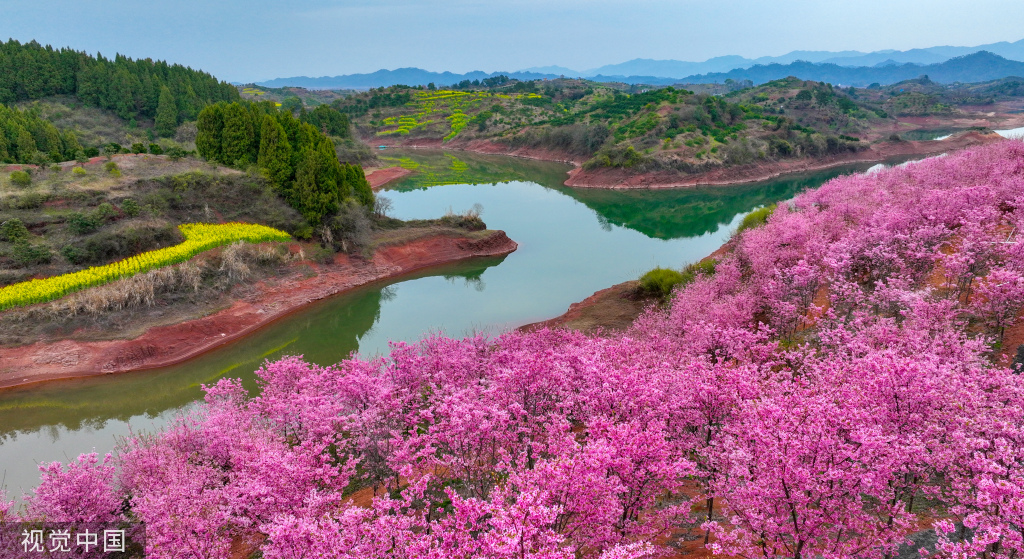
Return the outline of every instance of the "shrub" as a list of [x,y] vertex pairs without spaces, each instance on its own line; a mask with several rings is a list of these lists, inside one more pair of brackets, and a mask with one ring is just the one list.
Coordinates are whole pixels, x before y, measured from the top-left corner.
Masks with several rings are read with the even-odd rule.
[[441,224],[452,227],[473,231],[477,231],[486,229],[486,225],[480,217],[483,210],[482,206],[478,204],[474,204],[472,208],[461,214],[456,214],[449,209],[443,217],[438,220]]
[[105,170],[111,177],[121,177],[121,172],[116,162],[112,161],[109,161],[103,165]]
[[159,155],[163,154],[163,150],[162,149],[158,144],[152,143],[149,146],[149,153],[155,155]]
[[668,298],[674,287],[682,282],[682,274],[678,271],[659,267],[645,273],[640,279],[640,289],[644,294],[664,300]]
[[11,203],[12,206],[18,209],[39,209],[49,198],[49,196],[38,192],[31,192],[14,199]]
[[135,154],[144,154],[147,150],[145,144],[141,143],[133,143],[131,148],[131,152]]
[[82,264],[87,260],[85,251],[84,251],[73,245],[69,245],[62,248],[60,252],[65,259],[74,264]]
[[775,204],[754,210],[744,217],[737,229],[737,233],[741,232],[745,230],[759,227],[765,224],[770,216],[775,210],[778,205]]
[[86,171],[83,167],[79,167],[77,166],[72,169],[72,174],[78,176],[84,176],[88,173]]
[[111,203],[105,202],[99,205],[93,212],[94,217],[101,222],[108,220],[117,216],[117,211]]
[[639,281],[639,289],[642,294],[665,301],[671,296],[673,290],[678,286],[682,287],[692,283],[699,275],[714,275],[716,262],[713,258],[704,261],[689,265],[680,272],[675,270],[658,267],[644,274]]
[[50,248],[45,245],[32,245],[26,240],[20,240],[14,244],[13,256],[16,262],[23,266],[46,263],[50,262],[52,255]]
[[67,223],[70,230],[77,235],[82,235],[94,232],[101,226],[101,220],[94,216],[85,214],[78,212],[74,212],[67,219]]
[[714,275],[717,264],[717,260],[711,258],[689,265],[682,270],[682,284],[687,285],[693,281],[699,275],[709,276]]
[[170,148],[166,151],[166,155],[173,161],[179,160],[187,156],[189,154],[185,150],[179,147],[175,146]]
[[0,224],[0,240],[11,242],[28,239],[29,237],[29,232],[27,228],[21,220],[16,218],[12,218]]
[[324,239],[327,244],[331,244],[337,249],[348,253],[363,252],[370,246],[372,224],[366,208],[349,199],[340,209],[336,216],[329,220],[325,232],[329,238]]
[[10,180],[12,184],[18,187],[24,188],[30,186],[32,181],[31,176],[28,172],[24,171],[15,171],[10,174]]
[[140,206],[133,198],[128,198],[121,202],[120,210],[127,216],[130,217],[134,217],[138,216],[141,210]]
[[184,240],[179,231],[171,225],[144,225],[144,226],[124,228],[118,231],[103,231],[74,244],[64,247],[74,254],[74,259],[65,253],[65,257],[76,264],[91,263],[103,263],[131,256],[150,250],[175,245]]

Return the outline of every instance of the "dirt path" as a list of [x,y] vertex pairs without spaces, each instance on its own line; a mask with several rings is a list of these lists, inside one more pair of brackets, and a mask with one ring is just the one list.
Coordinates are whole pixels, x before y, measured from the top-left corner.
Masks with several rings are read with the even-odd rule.
[[372,260],[350,259],[347,255],[339,254],[332,265],[319,266],[317,275],[306,278],[299,273],[273,286],[263,282],[255,286],[251,295],[236,301],[228,308],[205,317],[181,323],[150,328],[137,338],[124,340],[96,341],[67,340],[0,349],[0,388],[14,387],[35,382],[119,373],[162,367],[179,363],[240,338],[313,302],[378,280],[394,278],[417,270],[474,257],[505,255],[519,248],[503,231],[489,231],[484,234],[458,235],[440,233],[401,244],[378,248]]

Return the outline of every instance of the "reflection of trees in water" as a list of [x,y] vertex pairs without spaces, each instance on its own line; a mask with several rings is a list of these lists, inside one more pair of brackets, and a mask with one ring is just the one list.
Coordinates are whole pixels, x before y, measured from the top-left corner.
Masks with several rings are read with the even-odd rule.
[[633,229],[651,238],[668,239],[693,237],[717,231],[721,226],[731,223],[736,216],[750,211],[758,207],[790,198],[803,190],[816,187],[831,178],[857,170],[863,170],[863,165],[855,168],[845,168],[827,172],[775,180],[770,182],[727,186],[653,190],[620,190],[559,187],[555,189],[585,205],[597,213],[599,224],[607,230],[610,224]]
[[385,162],[392,165],[399,165],[412,170],[412,174],[387,186],[388,190],[407,191],[452,184],[495,184],[515,181],[533,182],[548,187],[556,187],[562,184],[570,167],[561,163],[518,159],[506,156],[490,156],[464,152],[455,153],[436,150],[411,150],[407,152],[396,150],[398,155],[394,157],[381,157]]
[[831,178],[854,171],[864,170],[867,166],[861,165],[759,183],[714,187],[648,190],[619,190],[588,188],[571,188],[563,186],[569,167],[565,164],[462,152],[453,153],[436,150],[397,151],[397,156],[385,160],[414,169],[414,173],[389,187],[401,191],[420,189],[449,184],[492,184],[514,181],[532,182],[558,191],[582,203],[597,213],[599,225],[608,232],[613,225],[632,229],[652,238],[667,239],[692,237],[717,231],[721,226],[731,223],[735,217],[759,207],[792,197],[804,189],[816,187]]
[[484,292],[486,285],[482,278],[483,273],[488,268],[484,267],[474,270],[469,270],[454,274],[447,274],[442,277],[452,283],[456,283],[458,279],[462,279],[465,286],[471,287],[478,292]]

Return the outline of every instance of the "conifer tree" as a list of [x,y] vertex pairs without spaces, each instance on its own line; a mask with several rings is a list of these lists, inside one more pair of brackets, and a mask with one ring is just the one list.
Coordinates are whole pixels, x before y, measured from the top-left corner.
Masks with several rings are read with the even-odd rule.
[[304,151],[296,175],[292,205],[297,208],[311,225],[318,225],[322,223],[325,217],[337,211],[338,203],[337,171],[331,167],[331,161],[337,163],[337,159],[334,154],[332,149],[328,155],[322,145],[316,148],[309,148]]
[[254,162],[256,151],[254,143],[254,132],[250,113],[238,103],[231,103],[224,108],[223,127],[221,142],[221,162],[233,166],[244,166]]
[[157,135],[164,137],[172,136],[178,124],[178,114],[177,105],[173,95],[167,86],[160,87],[159,99],[156,113],[155,126]]
[[273,117],[269,115],[263,116],[260,136],[261,140],[257,164],[266,175],[276,190],[287,196],[293,172],[292,163],[292,149],[283,126]]
[[37,151],[36,143],[29,131],[23,127],[18,126],[17,134],[16,147],[17,158],[19,162],[26,162],[30,161]]
[[222,140],[224,124],[223,106],[219,104],[206,107],[200,113],[197,120],[197,130],[196,145],[199,155],[209,161],[222,161]]
[[64,160],[68,160],[69,161],[75,159],[83,149],[77,138],[77,136],[73,130],[68,130],[64,132],[62,139]]

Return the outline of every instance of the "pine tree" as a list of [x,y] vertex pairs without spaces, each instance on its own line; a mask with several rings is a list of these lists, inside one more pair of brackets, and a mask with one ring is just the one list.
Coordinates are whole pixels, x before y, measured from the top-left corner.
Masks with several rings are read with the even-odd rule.
[[164,137],[172,136],[178,125],[178,114],[177,105],[173,96],[170,90],[166,85],[160,88],[159,100],[156,113],[155,126],[157,135]]
[[257,164],[266,175],[275,189],[283,194],[287,195],[292,177],[292,150],[283,127],[275,118],[269,115],[263,115],[260,136],[261,140]]

